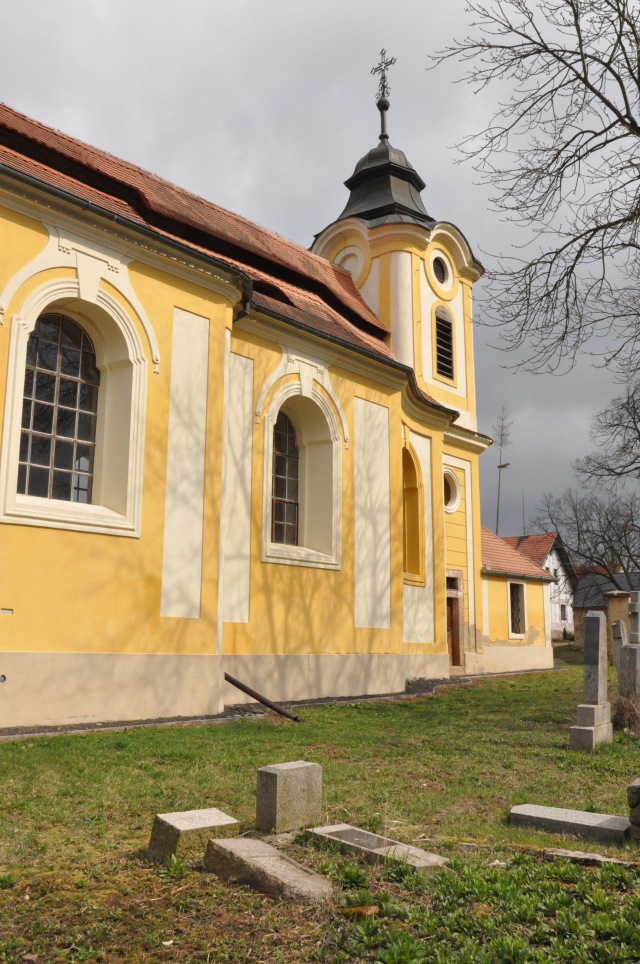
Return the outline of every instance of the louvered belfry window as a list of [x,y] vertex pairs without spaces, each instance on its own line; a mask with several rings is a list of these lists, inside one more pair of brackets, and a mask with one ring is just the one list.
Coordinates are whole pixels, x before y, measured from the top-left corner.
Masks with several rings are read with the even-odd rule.
[[294,546],[298,546],[299,484],[299,453],[294,426],[284,412],[279,412],[274,429],[272,491],[272,542]]
[[85,330],[70,318],[58,313],[46,313],[39,318],[28,340],[25,373],[17,493],[31,496],[82,503],[91,503],[93,479],[100,377],[93,345]]
[[454,379],[453,333],[453,322],[451,316],[446,308],[438,307],[435,314],[436,334],[436,371],[438,375],[450,379]]

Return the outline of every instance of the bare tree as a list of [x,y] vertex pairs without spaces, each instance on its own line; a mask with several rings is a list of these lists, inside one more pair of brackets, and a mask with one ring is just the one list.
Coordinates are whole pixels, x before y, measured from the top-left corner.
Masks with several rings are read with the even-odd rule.
[[627,575],[640,571],[640,499],[636,493],[624,493],[612,496],[569,490],[559,497],[545,496],[533,523],[542,531],[557,531],[571,557],[574,567],[584,567],[597,570],[610,577],[615,586],[615,574],[622,572]]
[[501,474],[502,470],[508,467],[509,463],[503,463],[503,449],[509,446],[511,442],[511,428],[514,420],[510,420],[508,411],[504,400],[496,416],[496,420],[492,428],[495,443],[498,445],[499,452],[498,463],[498,481],[497,500],[496,523],[496,535],[499,535],[499,518],[501,483]]
[[574,467],[582,483],[588,486],[604,484],[610,488],[617,488],[619,484],[640,480],[640,382],[633,381],[626,384],[624,393],[610,402],[608,406],[594,416],[591,435],[596,447],[594,451],[575,463]]
[[598,349],[607,360],[636,371],[635,355],[640,329],[640,0],[468,0],[467,9],[472,17],[472,34],[436,55],[435,62],[459,57],[468,67],[467,77],[478,91],[494,84],[506,98],[486,130],[467,139],[462,146],[494,189],[493,203],[508,217],[528,227],[536,239],[528,259],[503,258],[491,278],[484,319],[504,326],[507,347],[515,350],[528,345],[527,364],[532,370],[551,370],[571,363],[592,336],[608,336]]

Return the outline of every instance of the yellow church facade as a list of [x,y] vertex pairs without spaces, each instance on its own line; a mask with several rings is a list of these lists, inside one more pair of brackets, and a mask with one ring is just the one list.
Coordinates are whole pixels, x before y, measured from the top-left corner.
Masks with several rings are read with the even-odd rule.
[[346,182],[351,195],[343,214],[318,235],[310,252],[140,170],[2,107],[0,111],[0,396],[3,401],[0,448],[0,728],[214,715],[245,698],[223,678],[227,672],[276,701],[400,692],[409,678],[551,666],[549,580],[542,570],[488,546],[480,524],[479,457],[491,441],[477,430],[473,350],[472,288],[483,272],[458,228],[429,217],[419,195],[425,184],[384,134]]

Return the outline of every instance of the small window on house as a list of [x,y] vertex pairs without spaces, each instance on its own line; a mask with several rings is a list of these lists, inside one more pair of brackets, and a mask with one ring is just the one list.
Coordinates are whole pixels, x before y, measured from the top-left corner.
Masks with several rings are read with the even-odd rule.
[[438,307],[435,314],[436,338],[436,373],[440,376],[449,379],[454,379],[453,321],[449,311],[443,307]]
[[456,577],[452,577],[446,576],[446,591],[458,591],[458,580]]
[[565,604],[561,604],[560,607],[560,617],[563,622],[567,619],[567,608]]
[[512,635],[524,635],[525,630],[524,625],[525,618],[524,611],[524,585],[520,583],[509,583],[510,599],[510,629]]
[[92,497],[100,373],[97,368],[94,346],[83,328],[65,315],[47,312],[39,318],[27,344],[17,487],[17,494],[82,503],[91,503]]
[[274,429],[272,488],[272,542],[294,546],[298,546],[299,480],[299,449],[297,443],[295,430],[289,418],[281,411],[278,415]]

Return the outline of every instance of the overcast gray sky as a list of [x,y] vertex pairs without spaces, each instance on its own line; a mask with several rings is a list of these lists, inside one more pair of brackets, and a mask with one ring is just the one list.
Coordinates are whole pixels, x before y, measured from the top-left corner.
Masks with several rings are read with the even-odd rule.
[[[465,135],[482,127],[494,110],[497,91],[476,96],[461,78],[462,68],[453,64],[427,72],[428,55],[468,30],[463,0],[384,0],[184,0],[180,3],[148,0],[0,0],[0,23],[3,39],[0,99],[15,109],[152,171],[305,246],[342,211],[348,194],[343,185],[359,158],[378,142],[379,121],[375,103],[376,81],[369,73],[383,47],[398,60],[390,72],[391,104],[388,122],[391,143],[404,151],[427,185],[422,195],[431,216],[456,223],[468,239],[477,257],[488,267],[493,255],[524,239],[491,211],[487,192],[468,163],[459,164],[455,145]],[[477,324],[475,334],[479,428],[488,434],[503,399],[513,419],[513,443],[503,457],[511,463],[502,478],[500,534],[521,533],[523,492],[527,519],[544,492],[559,492],[572,483],[571,462],[589,449],[589,417],[617,391],[611,375],[583,362],[565,376],[529,375],[508,370],[515,360],[499,350],[500,335]],[[492,448],[481,459],[483,523],[495,528],[497,451]]]

